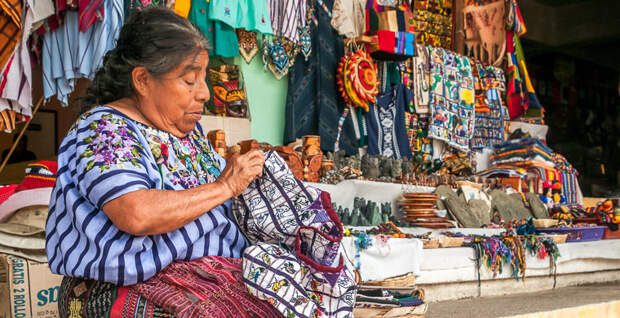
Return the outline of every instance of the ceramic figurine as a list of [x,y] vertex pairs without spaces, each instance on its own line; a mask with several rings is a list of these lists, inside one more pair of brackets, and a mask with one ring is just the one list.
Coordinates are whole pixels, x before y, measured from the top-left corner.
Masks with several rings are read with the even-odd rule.
[[392,166],[392,162],[391,158],[383,156],[382,156],[380,160],[380,177],[383,178],[390,178],[391,176]]
[[391,174],[392,180],[399,180],[402,174],[402,159],[392,159],[392,169]]

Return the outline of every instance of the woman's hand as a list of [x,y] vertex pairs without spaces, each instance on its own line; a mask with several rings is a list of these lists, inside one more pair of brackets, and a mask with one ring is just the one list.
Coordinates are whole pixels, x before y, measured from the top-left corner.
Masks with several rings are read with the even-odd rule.
[[228,160],[225,168],[216,182],[219,182],[225,185],[231,192],[231,196],[238,196],[246,189],[250,182],[251,182],[262,174],[265,158],[261,150],[256,149],[248,152],[242,155],[235,154]]

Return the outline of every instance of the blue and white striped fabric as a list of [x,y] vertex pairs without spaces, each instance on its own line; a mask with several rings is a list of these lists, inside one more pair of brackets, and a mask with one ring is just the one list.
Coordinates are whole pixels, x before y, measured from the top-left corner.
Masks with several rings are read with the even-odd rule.
[[112,108],[100,106],[81,116],[61,144],[58,159],[58,177],[51,197],[46,230],[46,250],[51,271],[66,276],[90,278],[120,285],[129,285],[145,281],[175,260],[191,260],[205,256],[219,256],[239,258],[247,243],[246,239],[240,231],[232,213],[230,201],[209,211],[196,220],[177,230],[162,235],[134,236],[119,230],[101,209],[104,204],[127,193],[142,189],[183,190],[214,181],[227,163],[212,149],[199,126],[185,138],[177,138],[165,132],[148,127],[132,120]]
[[116,40],[122,26],[124,17],[123,0],[105,0],[104,17],[103,21],[97,21],[85,32],[80,32],[78,28],[79,12],[70,10],[66,11],[62,25],[57,29],[43,35],[42,60],[43,86],[45,100],[55,95],[63,105],[68,105],[68,96],[73,92],[75,85],[75,80],[83,77],[92,79],[96,71],[102,64],[105,53],[115,47]]

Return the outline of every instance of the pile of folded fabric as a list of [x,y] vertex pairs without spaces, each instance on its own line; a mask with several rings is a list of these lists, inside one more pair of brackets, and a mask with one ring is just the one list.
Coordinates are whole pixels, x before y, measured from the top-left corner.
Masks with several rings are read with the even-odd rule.
[[45,251],[45,225],[47,217],[49,201],[56,178],[57,166],[56,162],[48,161],[41,161],[27,166],[25,179],[19,185],[8,185],[0,187],[0,253],[13,255],[39,262],[47,262]]

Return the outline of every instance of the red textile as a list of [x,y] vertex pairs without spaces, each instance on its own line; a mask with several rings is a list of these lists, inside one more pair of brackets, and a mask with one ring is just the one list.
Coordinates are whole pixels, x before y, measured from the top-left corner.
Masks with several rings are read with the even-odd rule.
[[262,318],[281,317],[280,313],[272,306],[268,302],[260,300],[249,293],[243,282],[241,259],[213,256],[209,256],[191,261],[178,261],[174,262],[161,271],[155,276],[143,283],[135,284],[131,288],[135,291],[153,303],[178,317],[258,317]]
[[79,0],[79,4],[78,8],[79,12],[79,31],[84,32],[88,30],[96,20],[103,20],[104,14],[104,0]]

